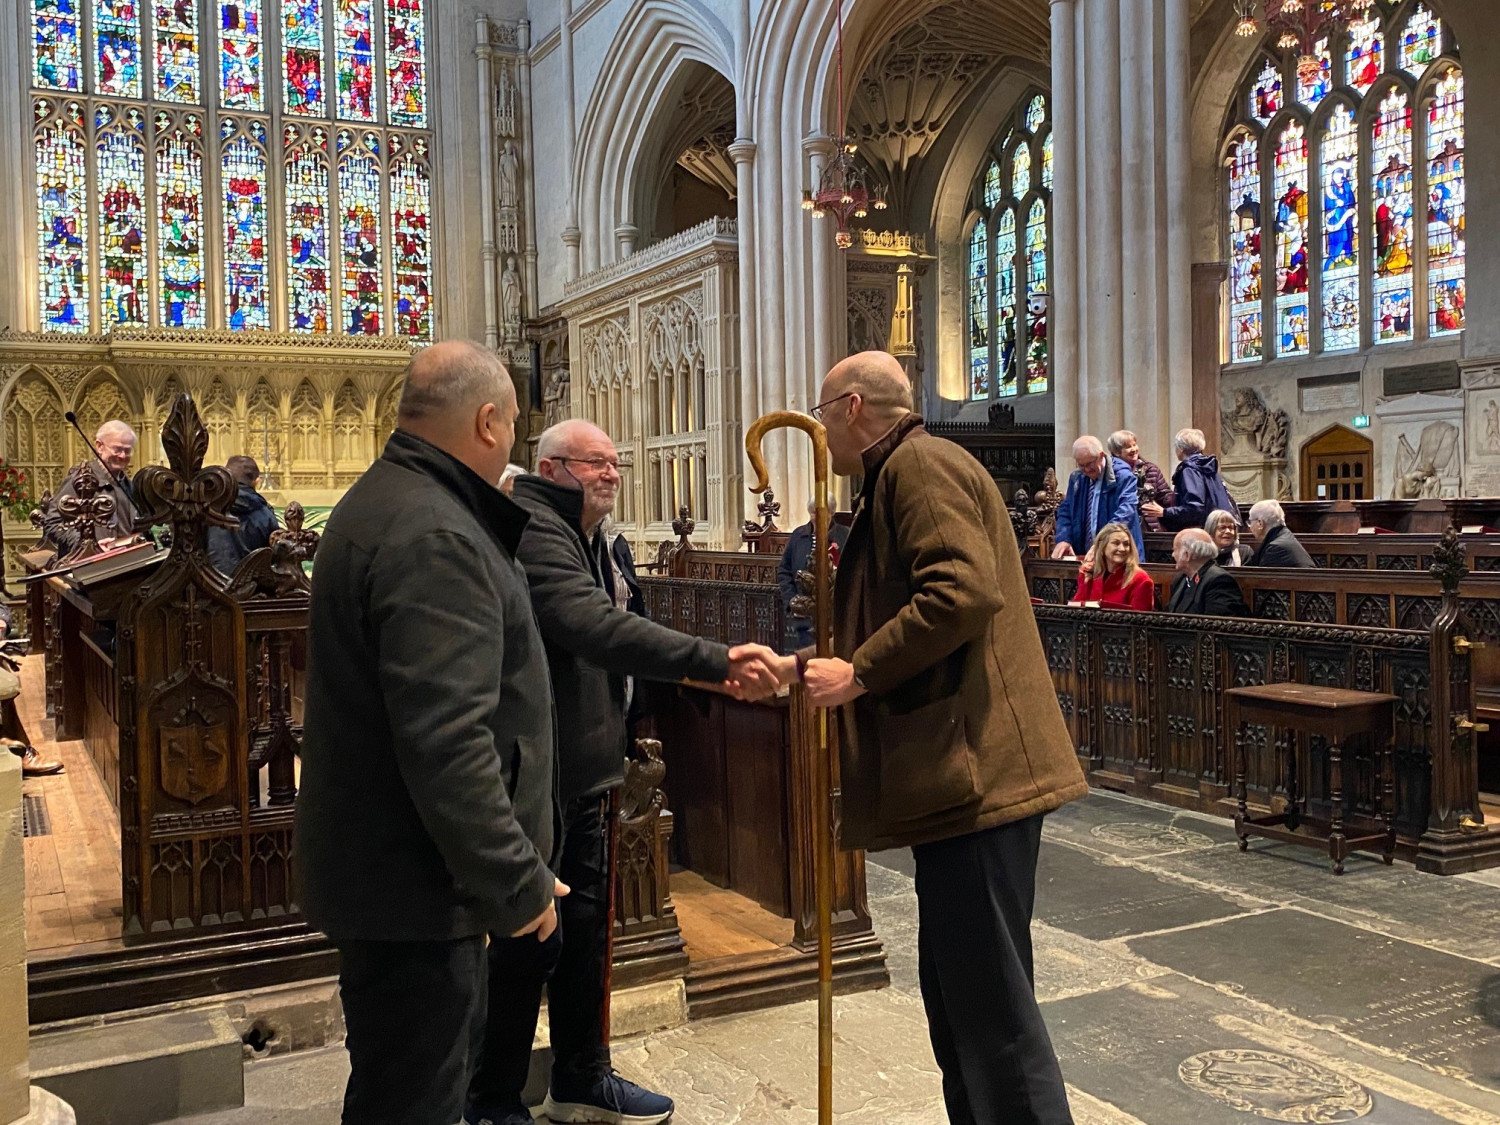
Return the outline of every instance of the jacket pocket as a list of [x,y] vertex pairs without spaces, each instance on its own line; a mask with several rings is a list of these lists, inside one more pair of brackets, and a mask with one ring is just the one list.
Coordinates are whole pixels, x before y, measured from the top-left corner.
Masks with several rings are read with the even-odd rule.
[[880,747],[880,819],[891,824],[921,821],[976,802],[980,796],[972,753],[967,740],[963,693],[958,692],[914,709],[896,713],[883,706],[877,708],[878,739]]

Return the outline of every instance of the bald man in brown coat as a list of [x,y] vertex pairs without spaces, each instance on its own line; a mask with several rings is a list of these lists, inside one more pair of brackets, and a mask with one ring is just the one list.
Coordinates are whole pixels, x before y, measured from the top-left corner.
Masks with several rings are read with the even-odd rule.
[[840,846],[875,850],[911,846],[915,857],[921,987],[950,1119],[955,1125],[1057,1125],[1071,1121],[1060,1071],[1034,996],[1030,921],[1043,815],[1087,791],[1053,688],[1031,607],[1012,527],[997,487],[982,466],[958,445],[929,435],[912,408],[910,384],[898,361],[886,353],[867,351],[830,370],[813,413],[826,427],[834,472],[864,477],[837,575],[833,614],[835,658],[821,661],[805,651],[781,664],[783,678],[802,677],[814,704],[842,707]]

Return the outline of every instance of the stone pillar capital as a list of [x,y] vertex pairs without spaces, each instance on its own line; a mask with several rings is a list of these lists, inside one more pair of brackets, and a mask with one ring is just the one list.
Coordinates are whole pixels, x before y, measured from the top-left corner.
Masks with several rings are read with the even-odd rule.
[[810,157],[821,157],[825,159],[831,158],[838,149],[834,138],[822,133],[809,135],[803,139],[802,146],[804,153]]
[[581,246],[582,234],[581,230],[575,226],[570,226],[563,229],[561,233],[561,238],[565,245],[571,248],[577,248]]
[[[524,55],[529,51],[531,26],[529,19],[521,19],[516,23],[517,35],[517,44],[519,49]],[[523,60],[529,63],[529,57]]]
[[735,139],[728,147],[728,153],[737,165],[742,165],[752,163],[757,152],[757,144],[748,138],[741,137]]

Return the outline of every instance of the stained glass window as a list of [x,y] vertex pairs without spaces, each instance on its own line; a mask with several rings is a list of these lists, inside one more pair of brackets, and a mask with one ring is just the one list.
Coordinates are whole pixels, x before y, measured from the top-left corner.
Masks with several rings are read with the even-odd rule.
[[[135,0],[96,0],[93,23],[96,48],[96,93],[134,98],[141,97],[141,60],[139,11]],[[72,0],[76,5],[83,0]]]
[[1409,97],[1399,89],[1391,89],[1383,99],[1372,125],[1372,201],[1374,209],[1373,288],[1375,340],[1380,343],[1413,339],[1413,259],[1412,255],[1413,209],[1412,124]]
[[114,108],[101,106],[96,115],[100,293],[100,313],[103,326],[148,324],[151,310],[149,261],[147,249],[147,164],[143,114],[132,106],[117,117]]
[[1039,199],[1033,203],[1027,222],[1026,238],[1027,300],[1026,374],[1028,393],[1046,392],[1048,377],[1048,340],[1047,329],[1048,307],[1048,240],[1046,203]]
[[1050,132],[1044,141],[1042,155],[1042,171],[1041,176],[1043,188],[1049,191],[1053,189],[1053,136]]
[[325,112],[323,65],[324,60],[322,14],[322,0],[283,0],[282,10],[285,105],[287,112],[310,115],[321,115]]
[[225,132],[230,137],[223,150],[222,165],[226,324],[231,330],[269,327],[266,249],[267,233],[266,195],[267,177],[263,127],[255,121],[248,136],[230,126]]
[[1230,271],[1231,361],[1259,359],[1263,353],[1261,258],[1261,178],[1258,142],[1253,136],[1243,136],[1232,146],[1229,173]]
[[33,0],[33,83],[36,87],[74,91],[80,90],[81,28],[78,6],[81,0]]
[[1384,39],[1378,13],[1350,23],[1349,30],[1350,39],[1346,57],[1346,81],[1361,94],[1367,93],[1383,72]]
[[1274,197],[1276,202],[1277,334],[1277,351],[1281,356],[1306,354],[1310,347],[1308,316],[1308,257],[1307,234],[1308,212],[1308,143],[1303,125],[1294,121],[1287,124],[1280,135],[1275,152]]
[[1454,66],[1443,73],[1436,84],[1428,111],[1427,138],[1429,332],[1435,336],[1461,331],[1465,323],[1465,205],[1463,76]]
[[[288,327],[291,331],[324,333],[329,329],[330,297],[330,264],[328,242],[329,177],[326,160],[326,132],[316,127],[308,140],[293,151],[286,168],[286,217],[288,276]],[[289,127],[288,143],[295,141],[295,132]]]
[[164,326],[174,328],[201,328],[205,327],[204,274],[202,243],[202,210],[203,176],[201,143],[203,129],[196,115],[185,115],[177,125],[164,113],[157,116],[156,180],[158,243],[161,267],[161,319]]
[[1008,208],[1000,213],[996,238],[997,340],[997,359],[999,374],[998,394],[1002,397],[1015,395],[1018,391],[1016,254],[1018,246],[1015,214]]
[[991,162],[985,174],[983,194],[983,200],[986,207],[993,207],[999,200],[1003,194],[1000,165],[996,160]]
[[1323,252],[1321,307],[1324,351],[1354,349],[1360,346],[1358,190],[1358,131],[1353,112],[1346,104],[1338,103],[1327,120],[1321,146],[1323,205],[1322,218]]
[[71,102],[55,109],[48,101],[37,102],[37,114],[41,127],[37,133],[35,149],[38,193],[38,253],[42,320],[48,331],[87,332],[89,325],[87,246],[88,227],[86,159],[81,105]]
[[398,146],[403,143],[399,135],[392,137],[393,156],[396,157],[390,187],[393,234],[394,313],[397,333],[421,339],[430,338],[430,236],[428,226],[430,207],[430,180],[425,164],[426,142],[418,139],[412,152],[401,155]]
[[337,113],[340,118],[364,121],[374,120],[373,77],[373,0],[334,0],[337,88]]
[[338,181],[341,215],[343,274],[342,279],[342,310],[344,331],[353,335],[378,335],[381,331],[381,179],[379,165],[380,146],[377,136],[366,133],[357,145],[352,134],[346,131],[339,134],[340,159]]
[[1038,95],[1033,98],[1028,105],[1025,118],[1025,126],[1028,131],[1035,134],[1039,131],[1046,118],[1046,105],[1044,97]]
[[981,218],[975,225],[969,244],[969,377],[969,398],[987,398],[989,393],[990,371],[989,336],[990,327],[989,298],[988,238],[985,220]]
[[1401,35],[1400,48],[1400,66],[1415,77],[1419,77],[1441,53],[1442,23],[1425,4],[1417,4]]
[[220,20],[219,60],[221,104],[226,108],[260,111],[264,105],[262,59],[261,0],[223,0],[219,5]]
[[155,14],[154,43],[156,94],[159,100],[189,103],[197,102],[199,89],[198,22],[197,0],[156,0],[154,7]]
[[1015,149],[1012,156],[1012,193],[1018,197],[1025,196],[1031,189],[1031,168],[1032,160],[1029,145],[1023,141]]
[[1268,124],[1282,108],[1282,79],[1280,70],[1277,64],[1268,59],[1264,63],[1248,96],[1250,115],[1262,125]]
[[1325,37],[1314,44],[1314,56],[1318,62],[1318,71],[1304,79],[1299,70],[1297,85],[1298,97],[1300,103],[1310,110],[1316,109],[1332,87],[1332,58],[1329,39]]
[[387,103],[390,123],[398,125],[421,126],[426,123],[425,79],[425,38],[423,0],[386,0],[386,49]]

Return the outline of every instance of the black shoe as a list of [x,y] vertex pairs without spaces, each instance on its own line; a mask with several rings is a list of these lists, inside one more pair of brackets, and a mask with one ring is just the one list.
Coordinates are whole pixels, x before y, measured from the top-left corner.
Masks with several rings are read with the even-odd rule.
[[559,1081],[557,1075],[540,1113],[555,1125],[660,1125],[672,1116],[674,1104],[670,1098],[648,1091],[610,1071],[587,1085]]
[[464,1125],[533,1125],[533,1118],[529,1111],[518,1101],[512,1104],[484,1108],[472,1107],[466,1110],[463,1120]]

